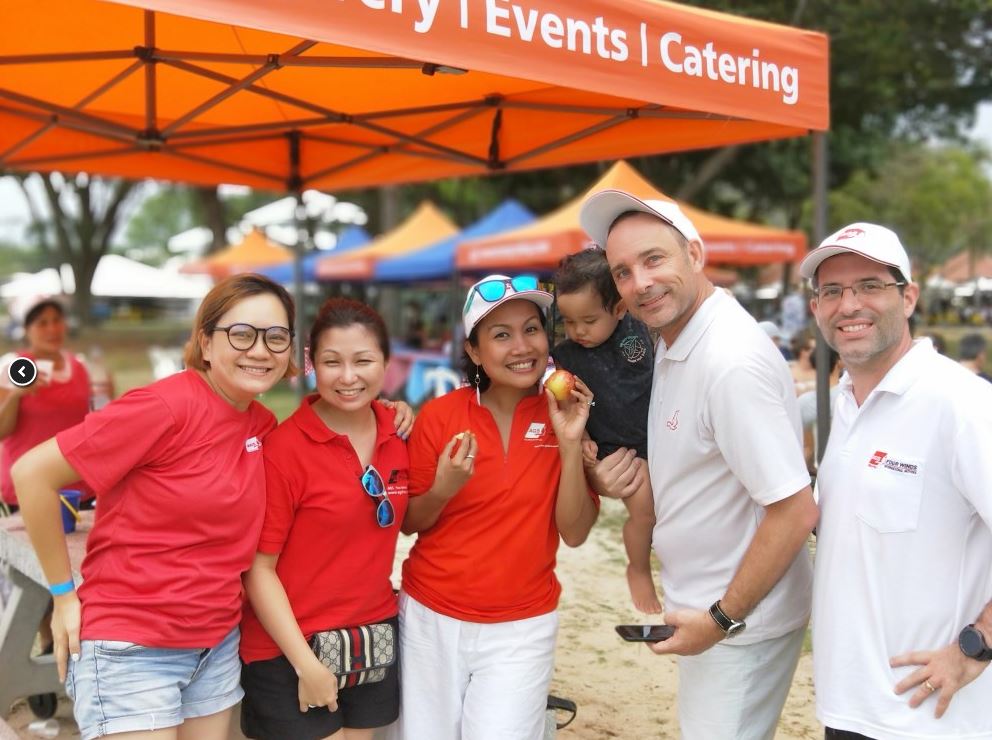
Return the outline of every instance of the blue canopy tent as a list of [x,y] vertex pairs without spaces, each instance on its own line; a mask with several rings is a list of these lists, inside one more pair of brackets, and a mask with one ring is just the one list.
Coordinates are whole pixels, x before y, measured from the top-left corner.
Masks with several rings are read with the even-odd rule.
[[455,272],[455,255],[457,244],[463,240],[488,236],[529,224],[535,220],[534,214],[514,199],[507,199],[493,210],[457,234],[420,249],[399,256],[378,261],[374,269],[374,280],[381,282],[405,282],[448,278]]
[[[304,256],[302,260],[303,272],[303,281],[308,282],[316,282],[316,265],[319,260],[331,254],[340,254],[364,245],[371,241],[371,237],[361,226],[351,225],[341,233],[333,250],[314,250]],[[258,272],[281,284],[288,284],[293,282],[293,262],[291,260],[274,266],[259,270]]]

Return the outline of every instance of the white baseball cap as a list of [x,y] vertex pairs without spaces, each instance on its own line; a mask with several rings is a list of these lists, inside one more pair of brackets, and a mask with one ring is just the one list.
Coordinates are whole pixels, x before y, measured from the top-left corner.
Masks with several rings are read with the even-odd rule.
[[910,260],[896,233],[885,227],[875,224],[863,222],[857,222],[844,227],[822,241],[818,247],[807,254],[800,266],[800,274],[807,279],[814,279],[817,269],[824,260],[835,255],[847,253],[857,254],[878,263],[897,268],[906,282],[912,282]]
[[527,299],[539,307],[542,317],[546,316],[547,309],[554,303],[552,294],[538,288],[538,278],[533,275],[521,275],[511,278],[505,275],[495,274],[481,279],[469,288],[463,310],[463,325],[466,339],[483,318],[503,303],[515,299]]
[[618,217],[629,212],[642,212],[656,217],[672,226],[688,241],[697,241],[702,245],[702,240],[696,228],[675,202],[661,199],[643,200],[623,191],[610,189],[597,192],[591,196],[583,203],[580,213],[580,224],[593,241],[600,246],[605,248],[609,230]]

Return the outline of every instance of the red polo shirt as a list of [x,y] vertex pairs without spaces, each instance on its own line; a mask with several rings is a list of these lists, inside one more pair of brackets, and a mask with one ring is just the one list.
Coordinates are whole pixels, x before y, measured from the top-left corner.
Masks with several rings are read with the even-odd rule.
[[469,429],[477,436],[478,447],[473,476],[444,508],[436,524],[420,534],[403,568],[403,589],[419,602],[440,613],[471,622],[498,622],[516,620],[544,614],[556,608],[561,589],[554,572],[559,536],[555,521],[555,507],[562,462],[544,394],[527,396],[518,403],[513,416],[508,452],[504,455],[500,433],[490,412],[476,402],[474,388],[462,388],[425,404],[418,416],[409,443],[411,467],[410,495],[424,494],[432,486],[440,453],[453,435]]
[[[311,407],[320,396],[315,394],[304,400],[299,409],[265,440],[266,514],[257,551],[279,556],[276,569],[303,635],[308,637],[317,631],[376,622],[397,615],[397,604],[390,578],[398,534],[408,501],[408,459],[406,445],[395,433],[393,411],[376,402],[372,406],[376,419],[377,433],[372,463],[382,476],[396,514],[393,526],[380,528],[375,518],[376,501],[365,492],[360,481],[363,468],[347,436],[331,431]],[[241,655],[245,663],[273,658],[282,652],[269,636],[248,603],[242,624]]]
[[215,646],[239,623],[242,609],[242,576],[253,560],[261,527],[265,496],[261,438],[276,426],[273,414],[255,401],[242,413],[217,395],[195,371],[188,370],[128,393],[56,437],[60,450],[72,466],[97,493],[97,510],[82,568],[82,638],[130,641],[150,647],[204,648]]

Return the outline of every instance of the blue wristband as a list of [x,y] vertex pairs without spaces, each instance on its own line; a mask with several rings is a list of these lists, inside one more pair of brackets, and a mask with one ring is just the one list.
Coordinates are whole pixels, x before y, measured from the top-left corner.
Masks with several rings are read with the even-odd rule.
[[74,582],[70,577],[70,579],[61,583],[50,585],[49,589],[51,596],[59,596],[67,594],[76,589]]

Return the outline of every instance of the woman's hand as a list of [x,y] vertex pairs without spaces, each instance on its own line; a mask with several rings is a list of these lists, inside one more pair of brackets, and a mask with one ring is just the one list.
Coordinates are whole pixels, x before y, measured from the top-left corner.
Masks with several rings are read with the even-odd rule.
[[575,387],[571,392],[569,400],[559,402],[551,391],[545,388],[544,392],[548,400],[550,418],[556,435],[560,442],[581,444],[589,414],[589,410],[593,403],[593,395],[590,389],[580,378],[575,377]]
[[53,652],[56,662],[60,682],[64,683],[66,679],[67,663],[70,655],[74,661],[78,660],[80,652],[80,639],[81,611],[79,599],[74,590],[66,594],[54,597],[51,624],[53,643]]
[[299,708],[301,712],[305,712],[314,707],[325,706],[332,712],[337,710],[338,706],[337,696],[338,692],[337,677],[315,657],[312,661],[308,661],[302,670],[297,670],[298,678],[298,692]]
[[388,408],[394,409],[394,425],[399,437],[404,440],[408,438],[413,426],[415,418],[415,414],[412,408],[407,402],[400,400],[394,401],[383,398],[380,402]]
[[445,500],[450,500],[470,478],[474,471],[474,460],[478,450],[478,444],[475,435],[470,431],[465,431],[453,436],[442,450],[439,456],[434,482],[431,490]]

